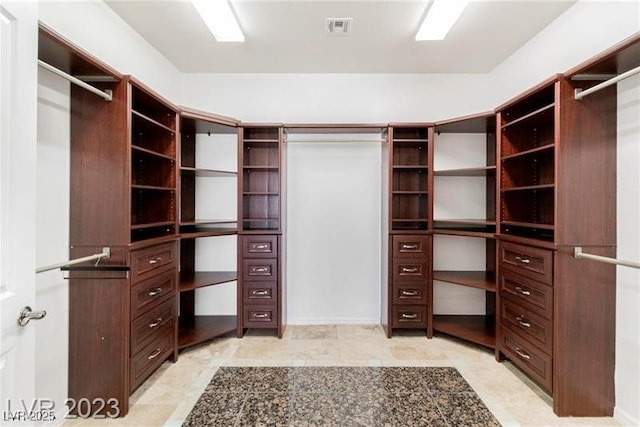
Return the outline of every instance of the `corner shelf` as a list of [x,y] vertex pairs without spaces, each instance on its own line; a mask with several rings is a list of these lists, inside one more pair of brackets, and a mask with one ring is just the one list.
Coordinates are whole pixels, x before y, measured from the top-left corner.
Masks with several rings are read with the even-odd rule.
[[180,272],[179,289],[180,292],[193,290],[204,287],[219,285],[237,280],[237,272],[233,271],[227,271],[223,272],[215,271],[199,271],[195,272]]
[[487,271],[433,271],[433,280],[437,280],[454,284],[464,286],[480,289],[491,292],[496,292],[496,277],[495,272]]
[[179,322],[178,343],[178,349],[182,349],[208,341],[212,339],[235,331],[237,326],[237,316],[180,316]]
[[435,331],[456,337],[494,350],[496,346],[495,317],[491,316],[477,315],[433,315],[433,327]]

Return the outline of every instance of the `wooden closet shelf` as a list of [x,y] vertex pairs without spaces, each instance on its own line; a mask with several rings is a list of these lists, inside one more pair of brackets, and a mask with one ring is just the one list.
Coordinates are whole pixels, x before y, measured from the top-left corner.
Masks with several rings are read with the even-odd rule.
[[135,152],[140,152],[160,158],[172,161],[172,162],[175,161],[175,157],[169,156],[140,146],[131,144],[132,150]]
[[501,161],[505,161],[521,157],[543,152],[549,150],[553,150],[555,146],[555,142],[543,145],[527,150],[518,152],[513,154],[502,156]]
[[135,190],[144,190],[157,191],[161,191],[174,192],[176,188],[172,187],[157,186],[145,185],[134,184],[130,187]]
[[190,346],[195,345],[225,334],[236,331],[237,325],[237,316],[199,316],[187,317],[181,316],[179,320],[179,329],[178,348],[183,349]]
[[149,117],[137,111],[133,110],[131,112],[134,117],[137,117],[143,120],[148,124],[151,124],[155,126],[159,127],[169,132],[173,135],[175,135],[175,130]]
[[525,222],[511,221],[502,221],[501,224],[503,225],[507,225],[521,227],[540,229],[547,230],[554,230],[555,228],[554,224],[538,223]]
[[533,118],[553,109],[555,107],[555,103],[550,103],[552,104],[547,105],[532,112],[517,118],[502,125],[502,129],[508,128],[508,127],[524,121]]
[[233,271],[217,272],[219,271],[200,271],[198,272],[180,272],[179,292],[181,292],[193,290],[199,288],[218,285],[231,282],[237,280],[237,272]]
[[496,166],[487,166],[483,167],[479,167],[465,168],[454,169],[438,170],[434,171],[434,176],[448,176],[471,177],[481,177],[490,175],[494,175],[496,171]]
[[496,291],[496,280],[495,273],[484,271],[437,271],[433,270],[433,280],[441,281],[463,286],[471,287],[487,291],[494,292]]
[[132,230],[150,228],[156,227],[171,226],[175,225],[175,221],[163,221],[159,222],[148,223],[136,224],[132,224],[131,227]]
[[434,315],[433,320],[433,330],[453,336],[490,348],[495,348],[495,318],[490,316],[476,315]]
[[501,192],[505,193],[508,192],[521,191],[525,191],[546,190],[553,189],[555,188],[555,184],[543,184],[539,185],[534,185],[526,186],[514,187],[502,188]]

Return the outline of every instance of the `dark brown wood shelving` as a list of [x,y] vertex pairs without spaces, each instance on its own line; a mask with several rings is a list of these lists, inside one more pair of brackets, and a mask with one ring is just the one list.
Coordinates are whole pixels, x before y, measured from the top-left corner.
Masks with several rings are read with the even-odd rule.
[[448,176],[471,177],[480,177],[492,175],[495,175],[496,171],[496,165],[479,167],[468,168],[452,169],[442,170],[438,170],[434,171],[434,176]]
[[157,121],[150,117],[138,111],[134,110],[130,111],[135,120],[135,118],[139,118],[153,125],[161,128],[169,132],[170,133],[175,135],[175,131],[173,128],[166,125]]
[[433,280],[442,281],[459,285],[471,287],[493,292],[496,292],[496,274],[492,271],[437,271],[433,270]]
[[[502,129],[506,128],[531,119],[540,119],[540,115],[541,116],[546,113],[548,114],[552,113],[556,103],[551,103],[553,104],[546,105],[532,112],[519,117],[502,124]],[[540,120],[546,120],[545,118]]]
[[493,349],[496,347],[495,317],[491,316],[475,315],[433,315],[433,330],[443,333]]
[[179,168],[181,173],[187,175],[191,174],[197,177],[213,177],[211,178],[220,177],[235,177],[239,174],[234,171],[216,170],[210,169],[206,169],[190,167],[183,167]]
[[551,143],[529,149],[512,154],[500,157],[503,162],[509,160],[517,158],[524,156],[528,156],[532,154],[549,150],[553,150],[555,146],[555,143]]
[[218,316],[181,316],[179,322],[179,329],[178,348],[183,349],[235,331],[237,323],[237,316]]
[[187,291],[199,288],[218,285],[230,282],[237,280],[237,272],[233,271],[228,272],[208,271],[199,271],[195,272],[180,272],[179,290],[180,292]]

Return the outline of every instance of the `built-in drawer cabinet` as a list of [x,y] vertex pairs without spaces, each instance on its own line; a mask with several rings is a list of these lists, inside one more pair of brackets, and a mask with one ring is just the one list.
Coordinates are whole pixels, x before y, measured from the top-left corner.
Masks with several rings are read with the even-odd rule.
[[239,247],[240,289],[238,318],[240,323],[239,334],[246,328],[278,328],[279,337],[282,331],[278,314],[281,309],[279,298],[279,235],[260,235],[248,234],[239,236]]
[[171,270],[176,269],[177,247],[174,241],[169,243],[162,244],[134,251],[131,254],[131,280],[133,284],[139,281],[155,275],[164,270]]
[[502,326],[517,334],[550,355],[552,350],[552,322],[530,311],[523,307],[508,300],[504,300],[501,305],[500,318]]
[[243,258],[277,258],[278,254],[278,242],[277,235],[250,235],[242,237],[242,252]]
[[393,284],[392,288],[393,294],[393,304],[427,304],[427,288],[422,284],[409,284],[404,283],[400,284]]
[[553,284],[553,252],[550,250],[528,246],[507,242],[501,242],[500,246],[499,257],[501,268],[513,271],[519,274],[549,285]]
[[174,351],[176,343],[176,337],[175,328],[168,324],[158,331],[159,332],[155,338],[146,345],[135,355],[131,358],[130,375],[131,390],[135,389],[169,357]]
[[131,322],[131,355],[133,356],[138,352],[150,341],[159,336],[165,326],[174,324],[176,321],[176,304],[173,297],[162,302],[158,307],[153,308],[142,314],[136,319]]
[[268,282],[249,282],[244,285],[244,295],[243,299],[246,304],[271,304],[275,303],[277,294],[277,287],[275,281]]
[[392,326],[398,328],[427,328],[427,309],[426,305],[394,305],[392,312]]
[[131,290],[131,315],[132,319],[136,317],[142,312],[154,306],[167,298],[175,295],[176,287],[176,272],[173,270],[169,270],[159,275],[132,285]]
[[501,351],[507,355],[511,361],[522,369],[541,385],[548,392],[552,392],[552,359],[551,355],[545,353],[529,343],[509,330],[503,328],[500,338]]
[[394,284],[405,282],[416,282],[425,283],[429,275],[428,266],[428,260],[425,258],[421,259],[415,258],[416,259],[408,258],[409,259],[401,258],[394,258],[392,263],[393,273],[392,279]]
[[254,281],[277,280],[278,275],[277,268],[278,261],[277,258],[260,258],[256,259],[244,259],[242,272],[244,281]]
[[505,300],[513,301],[542,316],[551,319],[553,311],[553,288],[550,286],[513,273],[509,271],[503,270],[500,276],[500,281],[499,288],[501,297]]
[[428,236],[399,235],[392,235],[392,246],[393,244],[392,252],[394,258],[426,258],[428,254]]
[[244,305],[244,315],[243,319],[245,327],[249,328],[256,327],[262,328],[277,327],[277,313],[275,305]]

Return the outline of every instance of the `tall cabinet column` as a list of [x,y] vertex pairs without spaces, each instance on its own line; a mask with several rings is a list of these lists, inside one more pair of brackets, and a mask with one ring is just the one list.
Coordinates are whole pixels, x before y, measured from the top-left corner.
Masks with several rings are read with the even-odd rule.
[[243,336],[246,329],[275,329],[279,338],[283,336],[285,324],[284,308],[283,233],[283,194],[284,190],[283,173],[284,148],[283,141],[283,127],[279,125],[243,124],[239,129],[238,172],[238,292],[237,296],[238,306],[238,337]]

